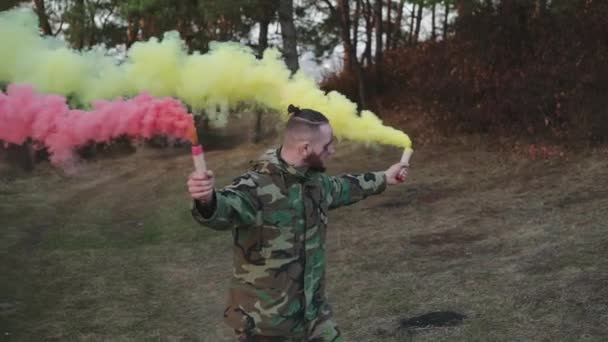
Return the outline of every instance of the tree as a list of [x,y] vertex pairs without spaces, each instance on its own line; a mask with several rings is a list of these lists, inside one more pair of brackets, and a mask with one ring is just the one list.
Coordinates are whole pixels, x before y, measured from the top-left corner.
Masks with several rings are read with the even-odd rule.
[[376,44],[375,59],[376,81],[376,85],[378,90],[382,88],[382,66],[383,44],[382,10],[383,8],[383,0],[375,0],[374,7],[375,33],[375,40]]
[[[355,53],[353,41],[350,36],[351,28],[349,1],[347,0],[338,0],[337,10],[336,14],[339,18],[341,39],[343,44],[344,52],[344,69],[347,70],[353,71],[353,67],[354,63],[357,63],[357,58]],[[331,7],[334,11],[336,10],[332,7]]]
[[279,2],[278,13],[281,29],[281,33],[283,41],[283,53],[287,66],[291,71],[293,75],[299,68],[297,46],[297,36],[293,18],[293,0],[282,0]]
[[416,12],[417,4],[418,3],[414,2],[412,4],[412,8],[410,14],[409,32],[408,37],[408,45],[412,45],[414,41],[415,24],[416,20]]
[[434,0],[431,5],[431,40],[434,41],[436,40],[436,3]]
[[395,24],[395,29],[396,27],[397,32],[393,34],[393,38],[391,44],[391,48],[392,48],[396,47],[398,43],[402,38],[402,27],[403,13],[406,0],[400,0],[397,11],[397,16]]
[[361,108],[367,108],[366,97],[366,86],[361,66],[357,58],[355,44],[357,37],[356,31],[358,19],[359,4],[356,5],[357,7],[355,16],[357,19],[353,24],[353,38],[350,37],[351,27],[349,4],[348,0],[339,0],[337,10],[341,25],[341,35],[344,45],[344,69],[350,72],[354,72],[357,81],[359,97],[359,104]]
[[3,11],[8,10],[18,5],[27,1],[28,0],[4,0],[0,2],[0,11]]
[[359,37],[358,32],[359,34],[359,26],[361,10],[361,6],[362,0],[356,0],[355,3],[355,8],[354,17],[352,23],[352,42],[353,48],[352,46],[353,57],[352,57],[358,64],[357,55]]
[[369,0],[365,0],[364,12],[365,24],[366,40],[365,47],[362,58],[363,61],[366,61],[365,65],[369,67],[373,64],[372,57],[372,44],[373,30],[375,26],[374,22],[374,18],[372,10],[372,6]]
[[444,40],[447,39],[448,27],[448,23],[449,15],[451,8],[450,4],[450,0],[444,0],[444,13],[442,29],[443,31],[443,38]]
[[255,21],[253,13],[250,9],[255,7],[251,3],[255,0],[193,0],[183,1],[163,0],[124,0],[118,1],[120,14],[128,24],[123,29],[128,47],[138,39],[146,40],[152,37],[160,37],[165,31],[177,30],[190,51],[196,50],[206,52],[211,41],[248,41],[249,33]]
[[383,25],[385,28],[386,41],[385,42],[385,49],[388,50],[390,49],[390,42],[392,38],[392,0],[387,0],[387,15],[385,25]]
[[421,26],[422,19],[424,6],[425,6],[425,0],[419,0],[416,17],[416,21],[415,28],[414,38],[413,42],[416,43],[419,41]]
[[39,20],[39,25],[43,35],[53,35],[53,32],[50,25],[49,20],[46,9],[46,5],[44,0],[34,0],[35,10]]

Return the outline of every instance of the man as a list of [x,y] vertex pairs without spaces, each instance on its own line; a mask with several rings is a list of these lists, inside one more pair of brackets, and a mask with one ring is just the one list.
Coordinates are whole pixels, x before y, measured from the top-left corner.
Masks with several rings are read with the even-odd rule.
[[339,330],[332,320],[332,311],[325,297],[326,230],[329,210],[354,203],[368,196],[381,193],[387,186],[402,182],[407,175],[406,164],[399,163],[382,172],[330,177],[325,174],[325,163],[334,152],[332,129],[327,118],[317,111],[289,106],[288,111],[293,114],[288,120],[281,149],[267,151],[258,161],[253,163],[250,171],[236,179],[233,184],[220,190],[215,190],[213,173],[209,171],[204,175],[193,173],[188,180],[188,189],[194,201],[192,212],[195,219],[202,224],[216,230],[231,230],[233,235],[233,276],[229,292],[229,304],[224,313],[225,320],[236,332],[238,341],[342,341]]

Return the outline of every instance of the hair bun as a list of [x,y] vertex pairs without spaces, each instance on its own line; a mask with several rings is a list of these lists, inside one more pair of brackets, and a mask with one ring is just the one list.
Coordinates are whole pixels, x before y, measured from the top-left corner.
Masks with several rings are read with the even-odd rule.
[[292,104],[290,104],[287,109],[288,113],[291,114],[296,114],[296,115],[300,113],[301,111],[301,109],[300,108],[295,106]]

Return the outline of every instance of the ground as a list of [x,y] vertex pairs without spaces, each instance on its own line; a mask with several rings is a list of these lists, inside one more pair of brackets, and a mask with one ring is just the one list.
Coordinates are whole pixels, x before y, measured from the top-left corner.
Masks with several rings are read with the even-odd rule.
[[[330,214],[328,293],[346,341],[606,341],[608,333],[608,154],[590,150],[545,160],[534,160],[480,143],[429,145],[416,149],[408,182],[353,206],[334,211]],[[163,340],[232,341],[232,333],[222,323],[227,284],[231,273],[231,235],[197,226],[191,218],[185,180],[193,165],[185,149],[140,149],[132,154],[98,158],[86,162],[70,177],[43,163],[31,174],[13,174],[0,179],[0,340],[29,341],[88,341]],[[342,143],[328,171],[332,174],[383,169],[399,158],[401,152],[393,148],[373,148]],[[243,145],[238,148],[208,152],[207,160],[222,185],[246,169],[248,161],[264,151],[263,145]],[[444,310],[467,317],[451,326],[416,327],[409,318]]]

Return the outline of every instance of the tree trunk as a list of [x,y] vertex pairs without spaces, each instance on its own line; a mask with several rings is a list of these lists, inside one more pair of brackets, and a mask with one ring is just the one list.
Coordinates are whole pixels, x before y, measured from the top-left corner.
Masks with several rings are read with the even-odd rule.
[[355,69],[357,78],[359,98],[359,105],[360,109],[366,109],[368,108],[367,99],[367,89],[366,85],[365,76],[363,72],[361,64],[356,61],[355,62]]
[[46,11],[45,5],[45,1],[43,0],[34,0],[35,7],[35,11],[38,17],[39,21],[39,25],[43,35],[53,35],[53,34],[48,18]]
[[139,25],[138,26],[139,19],[132,15],[128,17],[127,29],[126,36],[127,34],[126,47],[127,49],[131,47],[138,39]]
[[367,67],[372,65],[372,54],[371,50],[373,37],[373,26],[372,7],[370,3],[370,0],[366,0],[365,7],[366,40],[365,49],[363,53],[362,59]]
[[[351,26],[350,21],[350,17],[349,0],[338,0],[337,7],[337,14],[339,18],[340,26],[340,32],[341,38],[343,45],[344,51],[343,62],[344,66],[344,70],[353,71],[353,62],[352,58],[353,54],[353,46],[350,37],[350,30]],[[355,59],[356,62],[356,56]]]
[[278,13],[283,43],[283,53],[287,66],[293,74],[299,69],[297,46],[297,39],[295,26],[293,20],[293,0],[281,0],[279,3]]
[[423,16],[424,1],[421,1],[418,7],[418,10],[416,20],[414,43],[417,43],[419,40],[420,32],[421,28],[422,14]]
[[[260,20],[260,29],[258,41],[258,58],[262,58],[264,52],[268,46],[268,29],[270,21],[268,17],[266,17]],[[262,120],[263,110],[259,108],[256,112],[256,118],[254,132],[254,137],[253,141],[257,144],[262,140]]]
[[193,50],[192,42],[193,36],[191,29],[191,21],[185,16],[181,16],[177,18],[177,23],[176,28],[181,38],[184,42],[189,52],[192,52]]
[[450,10],[450,2],[449,0],[445,0],[444,3],[445,9],[444,13],[442,29],[443,29],[443,38],[444,40],[447,39],[448,27],[448,22]]
[[412,45],[414,40],[415,21],[416,17],[416,11],[417,5],[418,4],[414,3],[412,5],[412,9],[410,13],[410,23],[408,35],[408,45]]
[[366,109],[366,91],[362,68],[358,61],[355,48],[351,39],[350,34],[351,24],[350,19],[349,0],[339,0],[336,8],[338,17],[340,21],[340,33],[344,48],[344,70],[355,73],[356,79],[358,85],[359,101],[359,106]]
[[260,27],[258,43],[258,54],[260,58],[263,57],[263,52],[267,49],[268,45],[268,31],[270,20],[266,18],[260,21]]
[[155,32],[154,21],[155,18],[151,15],[147,13],[144,13],[139,19],[139,27],[141,30],[142,40],[146,41],[153,37]]
[[358,33],[360,17],[361,9],[361,1],[363,0],[356,0],[355,3],[355,10],[354,17],[352,23],[352,50],[354,51],[354,55],[355,59],[357,58],[358,42]]
[[393,30],[391,26],[392,24],[392,20],[391,16],[392,10],[392,0],[388,0],[387,7],[386,31],[386,39],[385,50],[390,50],[391,48],[391,44]]
[[436,36],[436,3],[433,3],[431,9],[431,16],[432,14],[431,22],[431,40],[434,41],[435,41],[437,37]]
[[84,35],[85,37],[85,29],[86,31],[85,25],[86,11],[85,7],[84,0],[76,0],[74,6],[75,12],[77,13],[76,20],[75,24],[73,28],[73,34],[75,34],[74,41],[74,47],[78,50],[83,50],[85,43]]
[[[88,38],[85,43],[87,47],[91,47],[95,45],[96,45],[98,36],[97,33],[97,28],[95,18],[96,14],[94,10],[89,9],[89,15],[90,25],[88,33]],[[83,6],[84,10],[83,13],[86,14],[87,10],[86,6]],[[102,26],[101,29],[104,29],[103,24],[102,22]]]
[[375,27],[376,33],[375,31],[376,41],[375,62],[376,80],[377,90],[381,89],[383,85],[382,73],[383,41],[382,16],[383,0],[376,0],[374,6]]
[[398,47],[397,46],[397,45],[399,41],[399,37],[401,34],[401,26],[403,18],[403,13],[405,2],[405,0],[400,0],[395,26],[396,31],[393,35],[393,40],[391,44],[392,48]]

